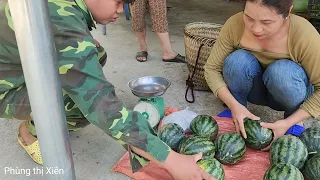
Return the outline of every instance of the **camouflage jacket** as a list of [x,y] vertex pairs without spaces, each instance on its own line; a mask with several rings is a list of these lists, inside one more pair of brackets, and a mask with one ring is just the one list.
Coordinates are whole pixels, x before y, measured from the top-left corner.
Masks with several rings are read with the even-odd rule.
[[[140,113],[128,110],[122,102],[116,96],[113,85],[108,82],[105,77],[101,66],[98,61],[98,52],[93,38],[90,32],[91,28],[95,27],[90,13],[83,0],[48,0],[50,14],[58,61],[58,66],[63,92],[69,95],[87,120],[101,129],[125,147],[132,145],[147,152],[162,163],[165,160],[171,150],[169,146],[159,139],[144,117]],[[7,92],[18,88],[25,83],[24,79],[11,16],[7,0],[2,0],[0,3],[0,105]],[[147,163],[147,160],[132,152],[129,149],[132,168],[134,173]]]

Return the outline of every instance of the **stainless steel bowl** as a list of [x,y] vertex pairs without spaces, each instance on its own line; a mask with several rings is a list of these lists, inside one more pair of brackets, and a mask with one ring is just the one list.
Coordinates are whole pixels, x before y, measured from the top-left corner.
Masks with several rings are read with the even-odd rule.
[[167,79],[162,77],[148,76],[144,76],[146,77],[142,77],[134,79],[130,81],[129,80],[128,86],[131,90],[133,94],[139,97],[146,97],[159,96],[163,95],[171,84],[171,82]]

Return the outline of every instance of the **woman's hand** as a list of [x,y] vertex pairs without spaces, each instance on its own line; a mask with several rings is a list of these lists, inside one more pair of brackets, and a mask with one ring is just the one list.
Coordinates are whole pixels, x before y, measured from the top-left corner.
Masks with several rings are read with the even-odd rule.
[[248,109],[239,103],[236,104],[236,105],[230,108],[232,113],[232,119],[233,119],[236,130],[236,131],[239,135],[241,133],[244,138],[246,139],[247,137],[244,127],[244,120],[245,118],[249,118],[253,120],[260,120],[260,118],[254,115],[250,112],[249,113]]
[[249,118],[253,120],[260,120],[260,118],[254,115],[248,111],[246,107],[245,107],[241,104],[234,98],[230,92],[227,87],[221,87],[218,93],[218,96],[229,108],[231,110],[232,116],[237,133],[239,134],[241,133],[244,138],[248,138],[247,137],[244,127],[244,120],[245,118]]
[[266,151],[270,149],[271,147],[271,145],[275,140],[284,135],[291,126],[286,119],[281,119],[283,120],[279,120],[273,123],[268,123],[262,122],[261,125],[262,127],[267,128],[272,130],[274,134],[273,140],[268,147],[267,147],[261,150],[264,151]]
[[200,168],[200,167],[197,163],[198,160],[202,159],[202,153],[201,153],[194,155],[184,155],[171,151],[165,163],[164,162],[164,167],[168,170],[175,180],[215,180],[215,178]]

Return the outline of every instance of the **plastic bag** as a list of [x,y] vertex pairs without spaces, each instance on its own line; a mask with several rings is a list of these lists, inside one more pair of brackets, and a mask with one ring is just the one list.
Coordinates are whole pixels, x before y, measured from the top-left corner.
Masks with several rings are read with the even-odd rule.
[[185,132],[189,132],[189,127],[191,122],[197,115],[198,114],[194,112],[189,110],[183,110],[176,112],[172,113],[169,115],[164,117],[161,124],[159,129],[160,129],[166,124],[171,123],[175,123],[181,126]]

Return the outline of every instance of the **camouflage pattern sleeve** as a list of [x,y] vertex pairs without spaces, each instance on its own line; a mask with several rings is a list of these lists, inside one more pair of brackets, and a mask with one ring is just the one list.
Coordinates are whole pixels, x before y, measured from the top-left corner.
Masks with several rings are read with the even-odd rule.
[[[117,98],[113,85],[108,82],[105,77],[97,56],[97,50],[95,46],[93,38],[85,32],[68,30],[61,30],[56,33],[56,46],[58,54],[58,64],[62,87],[64,92],[69,95],[81,111],[87,120],[101,129],[121,144],[132,145],[150,154],[159,161],[163,162],[166,158],[170,150],[169,146],[159,139],[145,118],[139,113],[128,110],[122,102]],[[131,152],[131,156],[141,165],[132,164],[134,171],[138,170],[142,164],[142,166],[146,164],[146,160]]]
[[[48,0],[49,8],[57,54],[57,62],[63,93],[69,96],[87,120],[94,125],[95,125],[126,148],[130,153],[132,169],[135,172],[149,161],[130,151],[128,145],[134,146],[148,153],[156,159],[162,162],[166,159],[170,151],[169,146],[159,139],[145,118],[139,113],[128,110],[124,104],[117,98],[113,85],[108,82],[105,77],[99,59],[98,50],[95,45],[94,40],[90,33],[90,29],[94,26],[88,10],[82,0]],[[18,50],[15,39],[14,33],[14,29],[7,0],[0,1],[0,56],[0,106],[4,98],[11,100],[8,92],[16,92],[15,87],[19,91],[24,83],[23,75]],[[8,107],[0,108],[0,113],[8,110]]]

